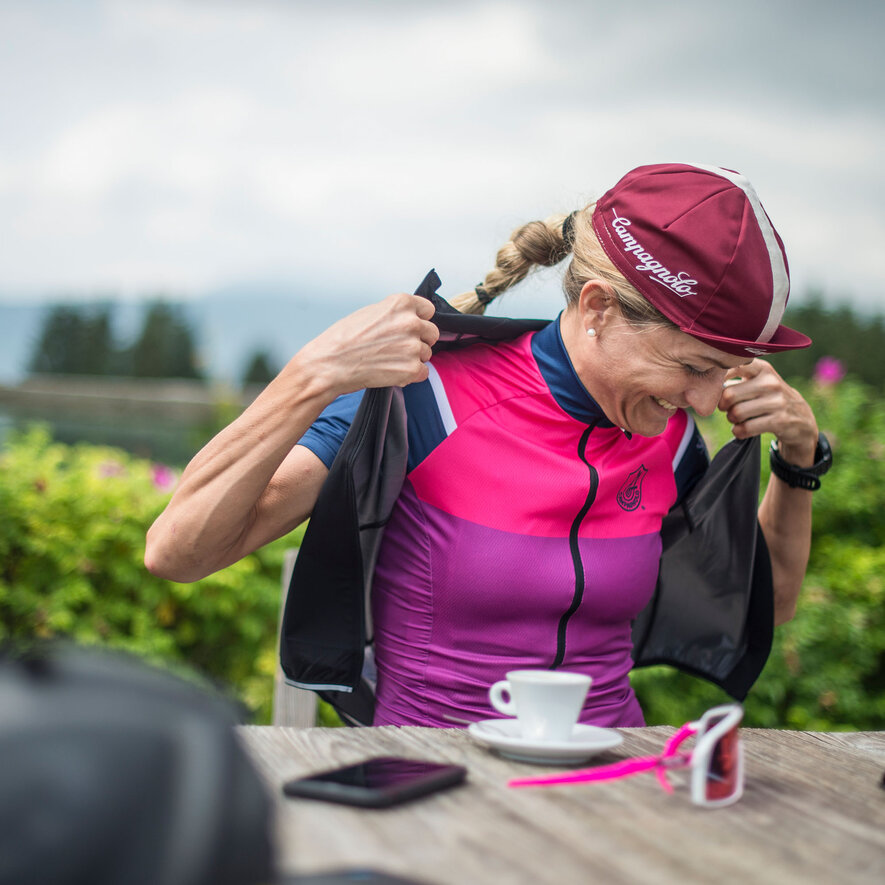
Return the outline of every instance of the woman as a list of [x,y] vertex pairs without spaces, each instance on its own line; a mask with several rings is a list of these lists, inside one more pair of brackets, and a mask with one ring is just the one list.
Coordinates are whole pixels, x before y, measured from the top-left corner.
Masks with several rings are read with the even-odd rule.
[[[687,408],[704,415],[723,409],[737,438],[774,433],[781,462],[806,470],[817,460],[818,430],[809,405],[757,355],[810,345],[808,338],[779,324],[790,288],[783,247],[746,178],[718,168],[672,164],[637,168],[593,205],[518,229],[481,285],[453,303],[475,313],[538,265],[552,265],[572,255],[564,280],[567,306],[556,322],[512,341],[430,355],[438,334],[428,300],[400,294],[348,316],[304,347],[247,410],[193,459],[168,507],[149,532],[146,563],[156,575],[194,581],[290,530],[309,516],[363,388],[402,385],[408,417],[409,470],[380,549],[372,595],[378,682],[375,724],[440,725],[491,715],[486,691],[507,670],[520,667],[560,667],[593,675],[594,687],[581,721],[602,725],[641,725],[643,716],[629,685],[630,623],[655,590],[662,518],[704,470],[708,458]],[[758,515],[771,554],[777,623],[792,618],[808,558],[811,532],[811,492],[772,476]]]

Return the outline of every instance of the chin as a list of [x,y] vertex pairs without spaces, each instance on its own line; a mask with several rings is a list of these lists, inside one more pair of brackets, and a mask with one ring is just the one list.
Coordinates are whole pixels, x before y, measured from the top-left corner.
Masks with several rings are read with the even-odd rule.
[[662,434],[666,429],[669,422],[669,418],[662,420],[656,417],[656,419],[637,422],[633,422],[629,425],[625,425],[624,429],[633,434],[646,437],[652,437]]

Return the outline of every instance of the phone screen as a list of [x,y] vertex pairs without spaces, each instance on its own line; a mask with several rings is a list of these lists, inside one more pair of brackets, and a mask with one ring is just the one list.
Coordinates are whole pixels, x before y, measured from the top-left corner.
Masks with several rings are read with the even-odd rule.
[[461,766],[395,757],[378,757],[352,765],[287,782],[282,788],[286,795],[316,798],[356,805],[379,807],[395,804],[461,783],[465,779],[466,769]]

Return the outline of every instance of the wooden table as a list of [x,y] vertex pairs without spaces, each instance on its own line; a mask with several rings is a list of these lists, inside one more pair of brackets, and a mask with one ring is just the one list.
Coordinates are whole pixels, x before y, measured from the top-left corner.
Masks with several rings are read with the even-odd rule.
[[[288,872],[312,872],[343,867],[368,866],[436,885],[484,883],[707,883],[833,883],[885,883],[885,792],[880,785],[885,769],[885,733],[816,733],[745,729],[746,792],[737,805],[712,811],[691,805],[686,786],[678,786],[672,797],[663,791],[652,773],[614,782],[527,789],[507,788],[508,778],[559,769],[507,760],[474,743],[464,730],[384,727],[367,729],[244,727],[239,732],[278,800],[277,841],[281,867]],[[279,789],[284,780],[384,753],[452,762],[468,767],[468,784],[386,811],[356,809],[305,799],[286,799]],[[673,728],[623,729],[624,744],[592,760],[598,764],[658,752]]]

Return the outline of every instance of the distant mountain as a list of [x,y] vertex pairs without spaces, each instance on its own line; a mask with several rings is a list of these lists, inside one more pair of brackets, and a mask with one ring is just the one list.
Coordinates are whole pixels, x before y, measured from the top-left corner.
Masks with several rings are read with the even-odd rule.
[[363,306],[367,302],[334,294],[300,296],[281,286],[250,287],[244,285],[216,291],[198,300],[188,302],[183,306],[198,337],[200,349],[208,374],[215,379],[239,382],[251,357],[257,350],[267,350],[278,369],[302,346],[340,318]]
[[[302,346],[337,320],[368,303],[352,295],[311,285],[307,295],[306,286],[293,283],[232,284],[195,299],[167,301],[181,306],[195,333],[206,374],[215,380],[239,383],[251,356],[258,350],[266,350],[279,369]],[[47,311],[53,305],[64,302],[63,297],[49,301],[27,304],[0,301],[0,384],[14,384],[24,377]],[[557,284],[541,277],[534,284],[526,283],[492,306],[489,313],[553,318],[563,305]],[[138,332],[146,301],[109,301],[105,299],[99,303],[112,304],[115,336],[125,342]],[[86,304],[80,298],[69,303]]]
[[[331,293],[320,293],[309,297],[293,294],[293,288],[275,284],[259,286],[238,286],[217,290],[197,299],[184,301],[170,301],[181,306],[195,333],[206,372],[213,379],[239,382],[250,358],[258,350],[267,350],[278,367],[282,366],[301,346],[337,320],[361,306],[363,302]],[[23,378],[49,308],[64,299],[56,299],[51,302],[28,304],[0,303],[0,384],[15,383]],[[112,302],[115,332],[119,340],[125,340],[138,332],[144,302]]]

